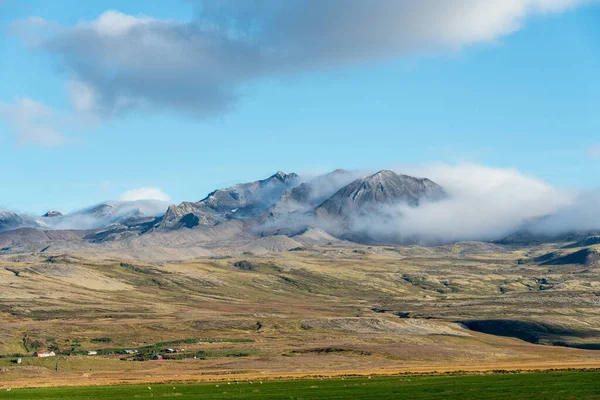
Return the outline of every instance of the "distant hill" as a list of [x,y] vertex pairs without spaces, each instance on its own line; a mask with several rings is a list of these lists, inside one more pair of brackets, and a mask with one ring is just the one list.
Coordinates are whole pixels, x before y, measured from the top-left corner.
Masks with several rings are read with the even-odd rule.
[[558,252],[550,253],[536,258],[536,261],[541,262],[541,265],[579,265],[590,266],[598,264],[600,260],[600,253],[594,249],[587,248],[571,253],[565,253],[565,254]]
[[565,248],[574,248],[590,246],[596,245],[600,245],[600,236],[591,236],[576,242],[569,245],[565,246]]

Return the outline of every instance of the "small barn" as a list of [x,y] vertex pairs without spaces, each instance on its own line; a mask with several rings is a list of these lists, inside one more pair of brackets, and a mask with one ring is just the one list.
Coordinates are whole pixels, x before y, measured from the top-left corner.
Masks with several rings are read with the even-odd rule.
[[33,356],[36,357],[52,357],[56,356],[55,352],[53,351],[48,350],[44,350],[42,351],[38,351],[34,352]]
[[93,355],[97,355],[98,353],[97,351],[93,350],[87,350],[86,353],[89,356]]
[[151,359],[156,360],[163,360],[163,356],[159,354],[156,355]]

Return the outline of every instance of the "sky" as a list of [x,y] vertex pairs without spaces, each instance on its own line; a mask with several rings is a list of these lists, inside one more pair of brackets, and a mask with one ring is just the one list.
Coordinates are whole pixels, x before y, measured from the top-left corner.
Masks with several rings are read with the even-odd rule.
[[581,0],[449,0],[445,2],[397,0],[290,0],[282,3],[275,0],[170,0],[88,1],[0,0],[0,172],[0,208],[40,214],[52,209],[68,212],[109,199],[135,200],[149,198],[176,202],[198,200],[216,188],[267,177],[279,170],[309,174],[338,168],[366,170],[392,168],[399,169],[441,163],[451,165],[474,164],[516,170],[558,187],[596,189],[600,172],[600,2]]

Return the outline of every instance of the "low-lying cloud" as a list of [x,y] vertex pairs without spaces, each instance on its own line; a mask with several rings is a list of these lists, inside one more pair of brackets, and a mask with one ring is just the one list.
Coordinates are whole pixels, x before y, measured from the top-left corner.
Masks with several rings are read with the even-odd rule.
[[600,209],[598,206],[600,203],[600,190],[589,190],[576,193],[574,198],[570,205],[563,207],[560,211],[534,223],[529,227],[530,231],[535,234],[541,234],[553,236],[573,232],[586,232],[591,231],[596,232],[600,232]]
[[[600,201],[600,191],[583,191],[570,188],[560,188],[514,169],[495,168],[473,164],[453,165],[436,164],[428,166],[396,169],[396,173],[429,178],[443,187],[447,193],[447,198],[439,201],[422,203],[416,208],[403,203],[381,205],[369,208],[369,212],[352,215],[342,220],[328,218],[311,212],[293,203],[286,208],[280,207],[278,216],[267,220],[258,228],[263,233],[296,234],[310,227],[316,227],[341,238],[373,243],[437,245],[463,241],[494,241],[521,232],[549,238],[567,234],[600,231],[600,211],[596,206]],[[332,194],[331,181],[314,178],[311,182],[313,192],[319,192],[321,182],[325,183],[323,190]],[[362,172],[363,177],[370,174]]]
[[74,107],[79,112],[112,117],[134,108],[169,109],[199,117],[227,112],[237,100],[240,86],[253,80],[287,74],[356,64],[372,60],[401,57],[405,55],[454,51],[473,44],[493,42],[520,29],[529,18],[536,15],[559,13],[595,0],[368,0],[288,0],[284,1],[268,0],[240,1],[236,0],[197,0],[199,11],[195,19],[187,21],[161,19],[140,15],[129,15],[113,10],[106,11],[95,19],[66,26],[37,17],[15,23],[13,31],[23,36],[30,45],[53,55],[69,74],[68,92]]
[[[443,187],[448,195],[445,199],[433,202],[423,202],[417,207],[412,207],[404,203],[369,205],[368,212],[359,212],[340,219],[309,211],[318,204],[299,203],[287,201],[277,207],[274,216],[265,220],[256,230],[263,234],[281,233],[291,235],[299,233],[308,228],[319,228],[335,236],[351,240],[374,243],[435,245],[463,241],[490,241],[499,240],[518,232],[526,232],[542,237],[553,237],[566,234],[600,230],[600,210],[595,206],[600,200],[600,192],[557,187],[532,176],[526,175],[515,169],[496,168],[473,164],[453,165],[436,164],[427,166],[396,169],[396,173],[429,178]],[[317,178],[308,181],[312,193],[334,194],[336,180]],[[344,184],[351,182],[346,177],[357,177],[355,172],[344,177]],[[373,173],[363,172],[359,174],[364,177]],[[343,182],[338,182],[337,189],[341,189]]]
[[60,217],[44,218],[43,222],[49,230],[67,229],[84,230],[101,228],[113,224],[122,222],[132,218],[155,217],[162,216],[168,207],[169,203],[164,201],[156,200],[136,200],[134,201],[110,201],[79,211]]
[[135,218],[150,218],[162,216],[166,211],[170,203],[159,199],[140,199],[128,201],[109,201],[65,215],[46,217],[18,213],[0,209],[0,232],[21,228],[33,228],[45,230],[81,230],[96,229],[123,222]]
[[[459,166],[439,165],[412,169],[406,173],[430,178],[444,187],[448,194],[448,198],[437,202],[425,203],[418,207],[409,207],[402,204],[382,208],[379,214],[366,218],[359,218],[352,221],[351,229],[374,241],[405,243],[435,244],[474,240],[499,240],[519,230],[528,230],[541,235],[554,235],[600,228],[600,214],[586,207],[584,195],[576,190],[556,187],[534,177],[525,175],[514,169],[501,169],[472,164]],[[568,215],[577,209],[580,219],[572,219]]]

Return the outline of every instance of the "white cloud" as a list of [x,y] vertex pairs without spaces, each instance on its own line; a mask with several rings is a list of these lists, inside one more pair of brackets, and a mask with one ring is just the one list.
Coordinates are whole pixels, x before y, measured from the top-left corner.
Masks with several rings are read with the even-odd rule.
[[555,235],[576,232],[576,233],[593,231],[600,232],[600,209],[597,204],[600,204],[600,190],[596,189],[576,193],[574,200],[571,204],[563,208],[558,212],[551,215],[532,224],[530,228],[532,232],[540,234]]
[[164,202],[170,201],[170,196],[163,192],[161,189],[152,187],[144,187],[127,191],[122,194],[119,198],[120,201],[131,201],[150,200],[154,200]]
[[56,56],[72,74],[71,97],[76,108],[104,115],[114,115],[136,107],[160,109],[169,108],[198,116],[226,112],[237,99],[237,91],[241,84],[262,77],[413,54],[456,50],[476,43],[493,42],[520,29],[529,17],[539,14],[560,13],[593,0],[348,0],[287,0],[283,2],[275,0],[205,0],[198,2],[202,11],[197,19],[192,21],[165,20],[124,14],[117,11],[107,11],[94,20],[80,22],[72,26],[63,26],[35,17],[14,26],[16,32],[29,39],[29,43]]
[[11,126],[16,135],[17,141],[24,145],[29,144],[52,147],[64,144],[66,140],[65,136],[59,131],[60,119],[59,113],[55,110],[43,104],[28,98],[22,98],[11,104],[0,103],[0,118],[5,119]]
[[[514,169],[502,169],[473,164],[453,166],[439,164],[410,171],[411,174],[428,177],[445,188],[449,195],[447,200],[423,205],[417,208],[401,206],[395,210],[400,216],[390,224],[384,225],[385,229],[393,229],[399,237],[418,237],[426,243],[449,242],[460,240],[490,240],[499,239],[550,215],[557,215],[578,202],[578,193],[571,190],[555,187],[534,177],[525,175]],[[575,227],[573,223],[563,225],[565,231]]]
[[104,13],[94,21],[91,23],[81,23],[77,24],[84,29],[90,28],[100,35],[104,36],[115,37],[126,35],[132,30],[140,26],[153,22],[154,20],[150,18],[142,16],[137,17],[124,14],[113,10],[109,10]]

